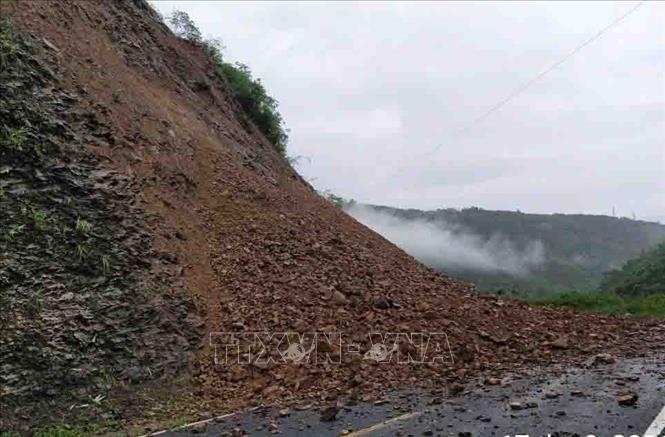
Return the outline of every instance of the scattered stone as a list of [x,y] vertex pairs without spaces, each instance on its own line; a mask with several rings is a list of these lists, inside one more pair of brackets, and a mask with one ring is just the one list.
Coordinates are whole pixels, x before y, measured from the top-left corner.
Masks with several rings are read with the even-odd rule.
[[595,355],[592,359],[592,365],[603,364],[607,365],[616,363],[616,358],[612,355],[608,353],[602,353]]
[[338,305],[346,305],[349,301],[347,297],[344,294],[337,290],[335,290],[332,295],[331,301],[335,304]]
[[465,386],[460,384],[453,384],[448,388],[448,392],[450,396],[456,396],[460,394],[465,390]]
[[624,406],[632,406],[636,404],[638,399],[638,395],[637,394],[633,392],[628,392],[630,393],[621,394],[616,397],[616,399],[619,405]]
[[320,418],[321,421],[325,422],[329,422],[333,421],[337,419],[337,415],[339,411],[339,408],[335,406],[331,406],[322,410]]
[[545,399],[556,399],[560,397],[561,395],[560,393],[554,392],[548,392],[544,394]]
[[522,410],[526,407],[520,402],[515,401],[509,403],[509,408],[514,411],[517,411]]
[[563,336],[562,336],[550,343],[553,348],[560,349],[567,349],[569,346],[569,341],[567,337]]
[[209,423],[207,422],[203,422],[205,423],[201,423],[195,424],[188,428],[191,433],[196,434],[203,434],[207,432]]
[[391,305],[389,300],[384,296],[383,295],[378,297],[374,300],[374,307],[378,309],[384,310],[389,309]]
[[279,411],[279,416],[281,417],[285,417],[290,415],[290,409],[288,408],[284,408],[280,410]]
[[56,52],[59,52],[59,49],[52,43],[47,39],[46,38],[42,38],[43,43],[50,49]]

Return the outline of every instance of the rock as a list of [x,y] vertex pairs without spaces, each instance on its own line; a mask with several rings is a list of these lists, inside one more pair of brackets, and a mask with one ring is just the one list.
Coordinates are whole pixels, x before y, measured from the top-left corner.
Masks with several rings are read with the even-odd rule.
[[199,423],[195,424],[190,427],[189,426],[189,431],[193,434],[203,434],[207,432],[208,430],[208,422],[203,422],[205,423]]
[[548,392],[544,394],[545,399],[555,399],[559,397],[560,397],[561,394],[560,393],[552,392]]
[[490,377],[492,378],[488,378],[485,380],[485,384],[493,386],[499,385],[501,384],[501,380],[502,379]]
[[591,364],[594,365],[601,364],[605,364],[607,365],[616,363],[616,359],[613,355],[606,353],[596,354],[592,359]]
[[378,406],[383,405],[389,403],[389,401],[385,399],[381,399],[374,402],[374,405]]
[[376,298],[373,303],[374,307],[382,310],[389,309],[391,305],[389,300],[384,296],[383,295]]
[[523,410],[525,407],[522,403],[514,401],[509,403],[509,408],[512,410],[516,411]]
[[569,346],[569,342],[567,337],[563,336],[558,338],[549,344],[554,348],[559,349],[567,349]]
[[536,408],[538,408],[538,403],[533,401],[530,401],[525,404],[525,408],[531,409]]
[[622,394],[617,396],[616,399],[619,405],[624,406],[631,406],[635,405],[638,399],[638,395],[637,394],[633,392],[629,392],[629,393]]
[[[251,363],[253,367],[262,370],[268,370],[272,368],[272,363],[267,361],[268,360],[257,360]],[[266,389],[266,391],[271,392],[275,391],[279,388],[277,386],[273,386],[268,388],[271,390]]]
[[448,392],[450,396],[456,396],[462,393],[465,389],[464,385],[458,384],[453,384],[449,387]]
[[266,387],[262,392],[263,395],[266,396],[274,394],[278,392],[279,392],[279,386],[277,385],[271,385],[273,386]]
[[279,416],[281,417],[285,417],[290,415],[290,410],[289,408],[286,408],[279,410]]
[[51,42],[47,39],[46,38],[42,38],[43,43],[50,49],[56,52],[59,52],[59,49]]
[[566,412],[562,410],[560,410],[555,412],[555,416],[560,417],[566,416]]
[[322,410],[321,413],[320,420],[324,422],[329,422],[333,421],[337,419],[337,415],[339,411],[339,408],[335,406],[331,406]]
[[336,304],[337,305],[345,305],[348,303],[348,299],[344,294],[337,290],[335,290],[332,295],[331,299],[332,303]]

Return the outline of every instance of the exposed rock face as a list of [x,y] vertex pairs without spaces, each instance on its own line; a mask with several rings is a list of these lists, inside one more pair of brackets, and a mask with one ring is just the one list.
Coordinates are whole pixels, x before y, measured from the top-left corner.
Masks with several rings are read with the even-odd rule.
[[108,141],[111,129],[97,117],[96,112],[77,108],[80,93],[60,89],[58,79],[61,74],[56,57],[58,49],[52,43],[21,32],[14,24],[2,21],[2,66],[0,70],[0,225],[0,303],[0,394],[2,398],[2,422],[13,418],[3,412],[14,410],[16,420],[29,416],[37,423],[41,414],[51,414],[46,403],[83,404],[101,394],[108,395],[114,381],[133,384],[193,371],[200,335],[193,301],[182,288],[175,287],[167,273],[159,268],[161,254],[153,249],[144,211],[135,204],[136,190],[131,176],[103,167],[100,158],[88,149]]

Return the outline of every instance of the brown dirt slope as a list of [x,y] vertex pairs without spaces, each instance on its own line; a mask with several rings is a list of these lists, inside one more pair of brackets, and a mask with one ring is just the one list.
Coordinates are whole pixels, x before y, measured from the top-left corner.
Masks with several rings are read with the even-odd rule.
[[[137,204],[146,214],[154,251],[173,254],[174,266],[166,269],[172,284],[184,287],[205,318],[204,331],[336,331],[359,345],[357,352],[345,352],[341,364],[287,364],[244,366],[215,365],[205,336],[201,336],[194,399],[227,409],[254,403],[290,398],[370,395],[383,389],[455,381],[484,373],[499,373],[508,369],[580,360],[600,351],[637,355],[661,344],[665,326],[659,321],[578,313],[538,307],[475,295],[468,287],[434,273],[321,198],[293,170],[240,112],[226,87],[212,72],[212,66],[201,48],[173,36],[146,3],[140,0],[100,1],[83,2],[11,1],[2,6],[18,25],[41,41],[45,37],[60,66],[59,86],[78,95],[77,108],[95,113],[111,132],[87,148],[99,158],[102,166],[134,179]],[[455,361],[428,365],[375,364],[360,357],[370,348],[369,332],[446,332]]]

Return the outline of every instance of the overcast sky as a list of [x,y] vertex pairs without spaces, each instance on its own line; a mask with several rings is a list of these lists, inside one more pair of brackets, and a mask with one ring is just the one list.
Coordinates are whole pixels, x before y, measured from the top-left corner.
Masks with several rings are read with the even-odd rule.
[[618,215],[665,221],[665,3],[648,3],[484,121],[473,124],[473,120],[635,5],[631,2],[545,2],[299,3],[159,1],[154,3],[165,16],[176,9],[188,12],[206,37],[219,37],[224,41],[226,59],[248,64],[278,102],[290,132],[289,155],[302,157],[297,168],[316,188],[364,202],[425,209],[474,206],[529,212],[550,212],[610,214],[614,205]]

